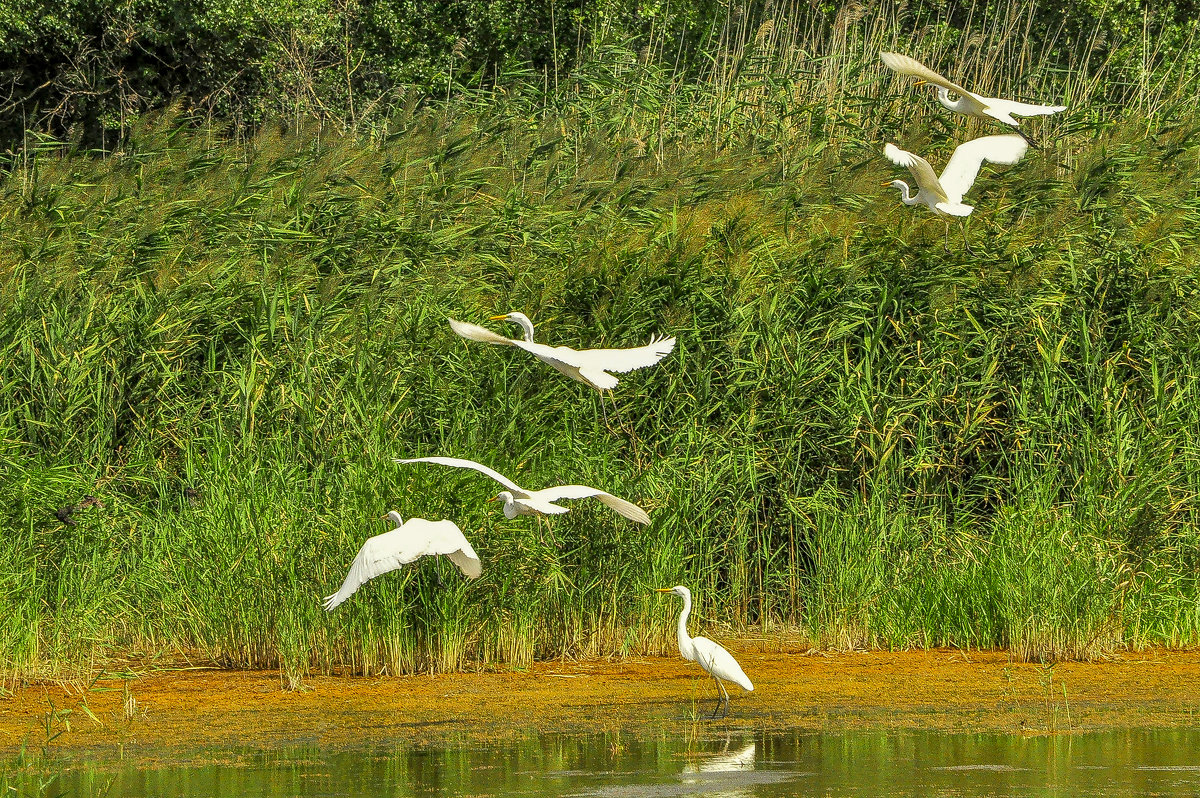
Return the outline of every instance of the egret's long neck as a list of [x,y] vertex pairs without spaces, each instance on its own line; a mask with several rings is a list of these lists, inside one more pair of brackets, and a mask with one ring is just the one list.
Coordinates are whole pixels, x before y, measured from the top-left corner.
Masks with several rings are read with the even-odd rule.
[[692,605],[691,599],[690,595],[683,595],[683,608],[678,620],[678,643],[681,654],[684,658],[691,660],[695,660],[693,648],[692,640],[687,630],[687,623]]
[[941,87],[937,87],[937,97],[940,103],[949,110],[955,111],[959,111],[960,107],[963,103],[965,98],[961,97],[952,101],[950,98],[948,89]]
[[918,198],[914,195],[910,194],[910,187],[906,182],[897,180],[896,182],[901,191],[902,196],[901,197],[903,203],[907,205],[914,205],[919,203]]
[[520,325],[519,326],[523,329],[525,342],[534,342],[534,327],[532,323],[528,318],[522,317],[511,319]]

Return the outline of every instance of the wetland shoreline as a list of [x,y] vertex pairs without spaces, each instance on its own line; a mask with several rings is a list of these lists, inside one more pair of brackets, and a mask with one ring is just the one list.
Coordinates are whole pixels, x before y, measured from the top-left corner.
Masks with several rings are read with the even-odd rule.
[[14,753],[22,744],[35,749],[46,741],[48,712],[70,710],[54,727],[64,732],[52,741],[53,751],[74,755],[111,754],[151,759],[173,750],[207,748],[276,748],[311,745],[328,749],[353,748],[383,742],[414,747],[495,743],[537,733],[677,734],[796,729],[816,732],[877,729],[1045,734],[1127,727],[1194,726],[1200,703],[1200,652],[1155,650],[1126,653],[1105,661],[1060,663],[1050,666],[1016,662],[1004,651],[969,652],[955,651],[764,653],[734,650],[757,685],[753,694],[731,688],[731,712],[725,721],[707,719],[716,699],[713,684],[692,664],[675,657],[540,662],[525,670],[390,677],[312,676],[296,691],[284,691],[279,671],[234,671],[217,669],[159,670],[131,679],[103,676],[88,689],[53,683],[25,685],[0,701],[0,746]]

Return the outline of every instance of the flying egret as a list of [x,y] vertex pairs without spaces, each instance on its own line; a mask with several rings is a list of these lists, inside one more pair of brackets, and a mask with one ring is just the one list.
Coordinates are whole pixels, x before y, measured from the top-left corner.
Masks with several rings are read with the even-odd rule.
[[506,489],[498,493],[492,500],[504,501],[503,511],[506,518],[512,519],[520,515],[553,515],[566,513],[570,509],[554,503],[562,500],[594,497],[622,516],[638,523],[647,524],[650,520],[646,511],[631,502],[595,488],[581,485],[565,485],[533,491],[524,489],[498,472],[479,463],[466,459],[447,457],[424,457],[394,460],[402,464],[423,462],[476,470],[494,479]]
[[677,339],[673,337],[652,337],[650,343],[641,347],[613,349],[590,349],[578,350],[563,346],[552,346],[534,341],[534,328],[530,319],[520,311],[490,317],[492,321],[505,320],[518,324],[524,332],[524,339],[509,339],[477,325],[448,319],[450,326],[461,337],[486,343],[518,347],[565,375],[600,392],[611,391],[620,381],[609,372],[623,373],[654,365],[673,350]]
[[[672,588],[655,589],[660,593],[670,593],[682,597],[683,607],[678,622],[678,644],[682,658],[697,662],[703,670],[713,677],[716,682],[724,701],[723,705],[725,712],[722,717],[728,712],[729,698],[721,680],[727,680],[737,684],[747,691],[753,691],[754,687],[737,662],[727,650],[715,642],[703,637],[692,638],[688,634],[686,625],[692,605],[691,592],[687,587],[679,585]],[[722,705],[719,698],[718,707],[714,709],[713,718]]]
[[[914,59],[897,53],[881,52],[880,56],[885,65],[899,73],[919,78],[918,85],[926,83],[936,86],[938,100],[946,108],[969,116],[996,121],[1015,127],[1019,125],[1018,117],[1054,114],[1066,110],[1066,106],[1039,105],[977,95],[954,83]],[[959,95],[957,100],[950,100],[950,92]]]
[[436,521],[414,518],[404,521],[398,512],[392,510],[383,517],[395,523],[396,527],[385,533],[371,537],[363,545],[355,558],[343,583],[338,591],[324,599],[323,606],[326,611],[331,611],[355,593],[361,585],[373,578],[392,571],[425,555],[446,555],[470,579],[478,578],[482,572],[480,560],[458,526],[449,520]]
[[[965,142],[957,147],[940,176],[936,174],[930,164],[923,158],[889,143],[884,148],[885,155],[896,165],[907,167],[917,183],[918,191],[915,195],[910,194],[910,186],[903,180],[893,180],[882,185],[900,188],[902,202],[907,205],[923,204],[936,214],[943,217],[967,217],[975,208],[962,202],[963,196],[972,186],[984,161],[1009,165],[1017,163],[1028,149],[1028,142],[1022,137],[1013,133],[981,137]],[[945,249],[949,250],[947,223]]]

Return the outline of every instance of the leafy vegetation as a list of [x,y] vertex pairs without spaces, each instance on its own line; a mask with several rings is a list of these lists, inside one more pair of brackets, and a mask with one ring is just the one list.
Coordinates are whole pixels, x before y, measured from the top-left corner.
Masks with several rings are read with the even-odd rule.
[[[745,33],[705,79],[691,78],[617,47],[571,71],[557,92],[515,73],[498,85],[400,109],[374,135],[293,119],[239,138],[172,113],[134,125],[118,152],[100,155],[42,136],[10,158],[0,191],[0,598],[0,646],[7,673],[29,675],[83,666],[117,652],[149,658],[193,653],[236,667],[279,665],[293,684],[307,671],[408,672],[553,657],[667,650],[673,609],[649,589],[684,582],[698,593],[700,624],[798,628],[830,646],[1007,646],[1024,658],[1088,657],[1123,645],[1194,645],[1200,626],[1198,505],[1200,446],[1199,108],[1195,72],[1184,59],[1161,59],[1145,70],[1030,71],[1029,41],[1004,38],[981,47],[932,23],[908,51],[937,67],[957,62],[973,84],[1020,97],[1067,102],[1073,111],[1030,127],[1043,146],[1015,168],[985,171],[973,193],[978,209],[949,254],[942,249],[943,224],[878,187],[897,171],[879,155],[886,139],[942,160],[956,142],[979,132],[876,64],[877,50],[897,46],[895,19],[847,19],[825,50],[797,54],[772,24]],[[598,397],[525,357],[457,339],[445,317],[476,321],[513,308],[529,313],[544,340],[576,346],[641,344],[658,331],[679,336],[676,351],[659,366],[623,379],[611,428],[602,422]],[[485,562],[484,577],[468,585],[448,565],[426,562],[371,584],[330,616],[319,608],[384,510],[458,521]],[[496,488],[478,476],[390,462],[395,455],[470,456],[532,486],[570,480],[600,486],[647,506],[655,521],[643,529],[584,502],[553,522],[560,547],[541,543],[530,520],[506,521],[483,502]],[[65,524],[54,513],[90,494],[105,505],[78,509]]]
[[902,41],[928,39],[957,48],[986,70],[1023,49],[1020,69],[1080,73],[1111,66],[1137,81],[1148,76],[1147,66],[1172,59],[1196,65],[1194,0],[1167,0],[1150,4],[1119,0],[1067,0],[1053,4],[926,0],[848,0],[844,3],[720,2],[710,0],[450,0],[430,4],[413,0],[185,0],[16,0],[0,10],[0,143],[20,142],[27,128],[110,149],[143,115],[172,103],[237,131],[251,131],[267,119],[316,117],[341,128],[370,129],[390,118],[393,106],[431,97],[443,98],[501,84],[516,70],[528,72],[527,80],[558,91],[579,64],[603,60],[614,44],[688,79],[710,80],[768,58],[792,62],[808,83],[813,59],[854,41],[864,30],[885,27]]

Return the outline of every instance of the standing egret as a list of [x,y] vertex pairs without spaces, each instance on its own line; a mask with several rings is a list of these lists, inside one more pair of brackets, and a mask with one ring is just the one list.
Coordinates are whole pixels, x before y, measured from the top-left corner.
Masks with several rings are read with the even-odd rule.
[[461,337],[486,343],[518,347],[565,375],[600,392],[611,391],[620,381],[607,372],[623,373],[654,365],[673,350],[677,339],[673,337],[652,337],[650,343],[641,347],[613,349],[590,349],[578,350],[563,346],[553,346],[535,342],[533,324],[527,316],[519,312],[509,313],[490,317],[492,321],[505,320],[518,324],[524,332],[524,339],[509,339],[477,325],[448,319],[450,326]]
[[[954,83],[914,59],[897,53],[880,52],[881,60],[894,71],[919,78],[918,85],[926,83],[936,86],[938,100],[946,108],[969,116],[996,121],[1015,127],[1019,125],[1018,117],[1053,114],[1066,110],[1066,106],[1039,105],[977,95]],[[950,100],[950,92],[959,96],[957,100]]]
[[[1004,134],[981,137],[965,142],[957,147],[940,176],[936,174],[930,164],[923,158],[889,143],[885,145],[884,154],[896,165],[907,167],[917,183],[918,191],[915,195],[910,194],[910,186],[903,180],[893,180],[882,185],[900,188],[902,202],[907,205],[923,204],[936,214],[943,217],[967,217],[975,208],[962,202],[963,196],[972,186],[984,161],[1009,165],[1017,163],[1027,150],[1028,144],[1023,137],[1013,134]],[[948,222],[946,232],[946,249],[948,249]]]
[[[729,698],[721,680],[727,680],[737,684],[747,691],[753,691],[754,687],[737,662],[727,650],[715,642],[703,637],[692,638],[688,634],[686,626],[692,604],[691,594],[688,588],[682,585],[671,588],[655,589],[660,593],[671,593],[682,598],[683,606],[678,622],[678,646],[682,657],[688,660],[696,661],[704,671],[714,678],[723,698],[724,716],[728,713]],[[718,707],[714,709],[713,718],[722,706],[718,698]]]
[[533,491],[524,489],[498,472],[479,463],[466,459],[446,457],[423,457],[406,459],[395,459],[395,462],[403,464],[423,462],[476,470],[492,478],[506,488],[491,499],[504,501],[503,511],[506,518],[512,519],[520,515],[553,515],[566,513],[570,509],[554,503],[561,500],[594,497],[622,516],[638,523],[647,524],[650,520],[646,511],[631,502],[597,489],[581,485],[565,485]]
[[425,555],[447,555],[469,580],[481,576],[481,562],[458,526],[449,520],[435,521],[413,517],[405,523],[399,513],[393,510],[383,516],[397,525],[392,530],[369,538],[358,552],[340,589],[324,599],[323,606],[326,611],[331,611],[355,593],[361,585],[373,578],[392,571]]

